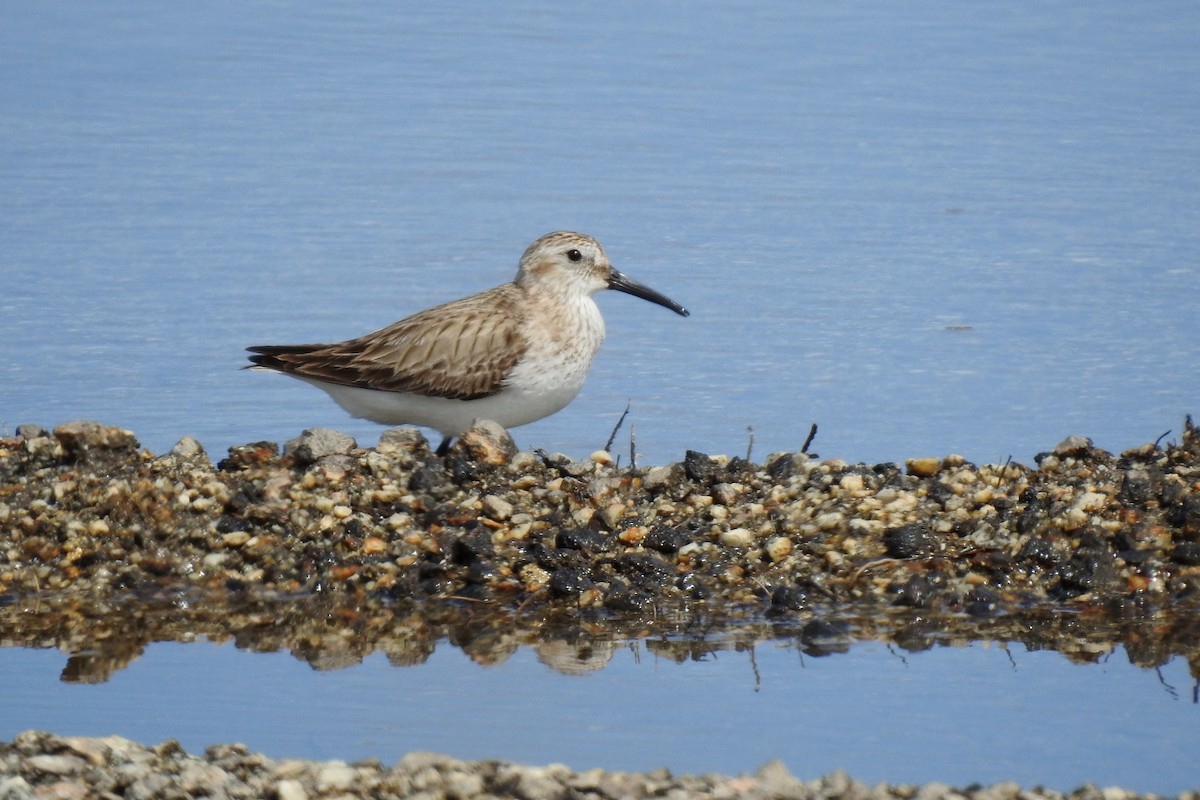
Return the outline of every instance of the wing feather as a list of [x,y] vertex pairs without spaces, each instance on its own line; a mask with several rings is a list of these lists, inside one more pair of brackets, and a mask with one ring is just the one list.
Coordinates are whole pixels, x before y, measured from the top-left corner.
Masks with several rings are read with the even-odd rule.
[[361,388],[469,400],[495,394],[527,348],[520,331],[519,299],[521,290],[511,283],[494,289],[423,311],[362,337],[331,345],[252,346],[250,359],[254,364],[297,376]]

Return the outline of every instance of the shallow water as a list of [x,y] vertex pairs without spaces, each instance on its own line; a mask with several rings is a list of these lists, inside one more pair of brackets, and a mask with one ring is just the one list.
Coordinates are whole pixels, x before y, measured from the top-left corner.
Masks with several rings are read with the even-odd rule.
[[246,344],[348,338],[443,300],[510,279],[523,246],[546,230],[575,227],[599,236],[618,266],[690,307],[690,320],[621,294],[601,298],[611,336],[582,395],[566,412],[517,432],[520,443],[582,456],[602,445],[628,401],[644,463],[676,461],[686,448],[743,455],[753,426],[755,454],[797,449],[815,421],[819,453],[869,462],[959,451],[976,461],[1026,460],[1073,432],[1114,451],[1155,439],[1198,408],[1200,346],[1200,58],[1192,36],[1200,11],[1190,3],[1108,4],[1013,11],[1006,3],[934,3],[915,9],[851,3],[832,8],[775,3],[733,13],[717,3],[564,7],[532,1],[493,9],[308,4],[291,8],[125,4],[78,13],[53,1],[11,8],[0,34],[0,64],[12,78],[0,90],[1,371],[6,376],[0,420],[8,425],[94,417],[134,429],[159,453],[189,433],[219,454],[229,444],[290,437],[306,426],[339,426],[373,443],[379,428],[350,420],[318,391],[277,377],[238,371]]
[[102,685],[68,685],[58,681],[64,657],[55,651],[0,650],[0,681],[25,688],[7,699],[0,737],[36,726],[68,734],[121,735],[151,744],[173,737],[195,752],[212,742],[241,741],[274,757],[357,758],[376,756],[390,764],[412,749],[435,750],[463,758],[501,758],[527,763],[564,762],[575,768],[645,770],[666,766],[677,772],[747,772],[778,756],[799,776],[814,777],[840,767],[866,783],[943,781],[956,785],[1010,780],[1068,790],[1087,781],[1167,794],[1198,786],[1193,754],[1200,743],[1194,682],[1180,658],[1155,671],[1132,667],[1119,649],[1092,665],[1073,664],[1057,653],[977,645],[911,653],[877,644],[861,644],[830,658],[810,657],[788,644],[768,641],[741,652],[725,651],[682,664],[654,655],[640,642],[600,646],[595,670],[570,675],[541,663],[550,654],[522,648],[498,665],[482,667],[445,642],[420,668],[394,666],[379,652],[352,668],[320,672],[284,653],[260,654],[202,642],[153,644],[140,659]]
[[[686,449],[743,455],[753,434],[753,455],[798,448],[815,421],[820,454],[870,462],[957,451],[976,461],[1028,460],[1072,432],[1114,451],[1154,439],[1200,408],[1200,52],[1194,41],[1200,6],[1175,2],[1014,8],[1006,3],[810,6],[775,2],[731,11],[719,3],[560,6],[536,1],[467,10],[447,7],[126,3],[88,8],[47,1],[7,8],[0,37],[0,298],[0,427],[91,417],[132,428],[156,452],[194,434],[217,456],[231,443],[288,439],[307,426],[341,427],[372,444],[379,429],[347,418],[320,393],[280,378],[238,371],[246,344],[348,338],[426,306],[510,279],[523,246],[549,229],[576,228],[598,236],[618,267],[689,306],[689,320],[623,295],[601,297],[610,337],[580,398],[563,413],[515,432],[519,443],[582,456],[602,445],[628,401],[642,463],[677,461]],[[827,663],[760,646],[756,683],[748,655],[677,667],[621,650],[604,672],[577,679],[551,674],[526,650],[497,670],[478,669],[451,650],[422,668],[391,669],[376,655],[356,669],[319,674],[283,655],[256,656],[205,644],[158,645],[103,687],[57,685],[58,653],[2,649],[7,735],[25,727],[182,740],[190,747],[235,738],[278,755],[393,756],[410,747],[583,766],[651,767],[683,752],[676,769],[749,769],[776,755],[805,777],[843,766],[865,780],[1030,781],[1066,787],[1087,779],[1167,792],[1198,783],[1181,754],[1194,751],[1195,709],[1178,661],[1157,675],[1109,662],[1081,669],[1054,655],[967,648],[901,658],[871,645]],[[251,727],[241,724],[238,702],[257,703]]]

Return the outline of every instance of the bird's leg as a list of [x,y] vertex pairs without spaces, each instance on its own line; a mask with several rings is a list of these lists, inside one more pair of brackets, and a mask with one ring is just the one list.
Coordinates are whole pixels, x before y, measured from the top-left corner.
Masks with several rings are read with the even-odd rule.
[[435,455],[442,458],[446,456],[448,452],[452,438],[451,436],[445,436],[435,451]]

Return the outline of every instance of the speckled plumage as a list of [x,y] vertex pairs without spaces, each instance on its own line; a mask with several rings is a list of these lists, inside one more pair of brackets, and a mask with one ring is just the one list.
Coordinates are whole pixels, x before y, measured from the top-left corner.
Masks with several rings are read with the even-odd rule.
[[573,232],[555,232],[537,239],[522,255],[515,281],[487,291],[427,309],[374,332],[337,344],[250,346],[252,367],[291,375],[320,387],[352,415],[389,425],[414,424],[435,428],[445,437],[438,452],[444,452],[450,438],[463,432],[477,418],[489,418],[508,428],[528,423],[560,410],[578,393],[605,334],[603,319],[591,295],[605,287],[630,293],[687,315],[684,307],[615,271],[596,239]]

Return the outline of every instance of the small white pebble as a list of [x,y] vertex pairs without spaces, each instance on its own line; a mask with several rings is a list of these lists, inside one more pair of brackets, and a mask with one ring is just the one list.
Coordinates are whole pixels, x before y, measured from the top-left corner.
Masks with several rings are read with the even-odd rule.
[[719,536],[719,542],[723,545],[729,547],[748,548],[754,545],[756,541],[756,537],[753,532],[741,527],[724,530]]

